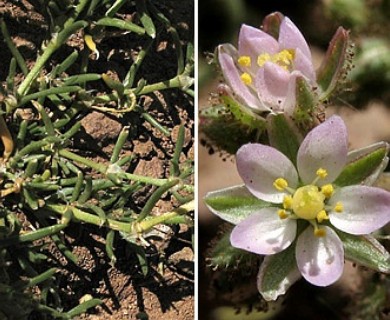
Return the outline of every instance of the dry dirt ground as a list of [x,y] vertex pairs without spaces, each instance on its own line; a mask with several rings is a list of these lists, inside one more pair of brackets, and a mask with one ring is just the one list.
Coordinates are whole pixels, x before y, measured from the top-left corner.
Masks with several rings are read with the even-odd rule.
[[[56,266],[62,269],[59,281],[65,310],[74,307],[79,299],[87,293],[103,300],[104,304],[88,314],[79,317],[79,319],[109,319],[113,320],[134,319],[168,319],[188,320],[194,318],[194,267],[192,245],[192,230],[187,227],[173,228],[163,241],[158,242],[148,250],[151,264],[148,276],[143,276],[135,260],[134,254],[126,250],[126,246],[118,239],[116,249],[117,263],[112,266],[105,252],[104,245],[105,230],[73,223],[66,231],[66,238],[78,258],[78,265],[70,266],[53,245],[49,249],[48,267]],[[185,145],[180,160],[193,159],[193,128],[194,108],[192,101],[183,93],[177,90],[170,90],[163,92],[156,92],[144,99],[144,106],[159,122],[172,130],[172,137],[165,137],[137,114],[133,113],[120,118],[97,112],[88,113],[83,120],[83,127],[75,142],[75,147],[98,161],[107,161],[120,131],[127,124],[131,129],[130,136],[124,148],[124,153],[134,155],[138,161],[133,162],[134,173],[160,178],[164,177],[169,168],[169,158],[173,153],[174,143],[179,125],[184,123],[186,132]],[[0,16],[6,20],[12,38],[28,61],[33,61],[45,30],[43,17],[35,12],[31,1],[0,1]],[[95,72],[110,72],[115,75],[122,75],[127,72],[125,66],[132,50],[139,49],[140,44],[131,40],[136,38],[127,37],[119,40],[114,38],[98,44],[103,55],[98,62],[92,64]],[[162,31],[159,40],[146,60],[140,72],[151,83],[169,78],[170,74],[176,70],[175,48],[171,45],[168,35]],[[193,39],[194,26],[193,21],[194,5],[192,0],[184,1],[167,0],[160,3],[156,3],[177,29],[184,45]],[[0,56],[3,63],[0,67],[1,80],[6,78],[10,57],[9,52],[3,45]],[[164,198],[153,211],[157,214],[170,210],[173,204],[170,198]],[[141,206],[150,189],[147,188],[138,194],[137,203]],[[69,46],[83,46],[82,41],[76,35]],[[55,56],[59,59],[66,57],[70,48]],[[40,319],[32,315],[31,319]]]

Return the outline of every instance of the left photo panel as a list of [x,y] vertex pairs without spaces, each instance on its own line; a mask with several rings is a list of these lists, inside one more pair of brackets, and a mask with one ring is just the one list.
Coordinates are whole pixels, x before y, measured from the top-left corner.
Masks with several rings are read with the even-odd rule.
[[194,70],[195,0],[176,1],[124,0],[23,0],[19,1],[0,1],[0,37],[2,41],[0,79],[0,319],[113,319],[165,319],[192,320],[195,312],[194,222],[195,218],[195,102]]

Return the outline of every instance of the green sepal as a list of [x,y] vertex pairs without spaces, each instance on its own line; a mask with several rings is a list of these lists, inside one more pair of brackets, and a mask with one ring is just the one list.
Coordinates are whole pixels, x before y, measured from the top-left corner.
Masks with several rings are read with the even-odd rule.
[[349,45],[349,32],[343,28],[339,27],[336,32],[331,41],[327,51],[324,59],[320,67],[317,72],[317,82],[321,90],[320,100],[324,100],[328,98],[340,80],[342,80],[343,76],[345,77],[346,71],[345,67],[350,55],[348,51]]
[[268,15],[264,18],[263,23],[263,31],[269,34],[276,39],[280,38],[279,37],[279,34],[280,26],[284,18],[283,14],[279,12],[275,12],[273,13]]
[[373,237],[369,235],[353,235],[345,233],[339,230],[334,229],[337,233],[343,243],[345,252],[345,256],[347,259],[374,270],[385,273],[390,273],[390,255],[382,245]]
[[227,107],[235,119],[239,121],[250,129],[255,130],[259,130],[265,127],[265,119],[255,113],[250,109],[240,104],[231,96],[229,94],[227,90],[225,90],[223,86],[220,86],[219,89],[220,98],[223,105]]
[[210,147],[210,154],[215,146],[220,151],[224,151],[230,154],[235,154],[240,147],[245,144],[251,142],[261,142],[262,135],[265,127],[264,123],[261,127],[251,127],[236,118],[226,106],[222,105],[218,105],[216,106],[212,106],[201,110],[200,115],[199,130],[205,137],[202,142],[205,146]]
[[221,238],[212,242],[210,251],[207,258],[209,265],[214,268],[220,268],[239,267],[244,264],[247,265],[252,263],[254,259],[258,259],[258,257],[251,253],[232,246],[230,242],[230,238],[231,230],[226,230]]
[[287,120],[286,116],[283,114],[270,114],[267,118],[267,128],[269,140],[271,146],[277,149],[289,158],[294,165],[296,166],[297,155],[300,144],[301,138],[299,134],[294,126],[294,124]]
[[385,142],[382,142],[348,153],[348,163],[335,181],[334,184],[340,187],[362,183],[370,185],[372,184],[383,170],[388,161],[387,154],[389,150],[389,145]]
[[209,209],[215,214],[224,220],[233,224],[237,224],[242,221],[254,212],[257,212],[262,209],[273,205],[272,203],[266,202],[255,197],[247,190],[245,186],[235,186],[208,193],[205,197],[204,200]]
[[267,256],[265,258],[261,265],[258,277],[258,290],[266,301],[274,301],[281,295],[285,294],[289,287],[302,277],[297,267],[295,252],[295,242],[286,249],[276,254]]
[[317,94],[312,87],[306,80],[303,76],[297,76],[296,81],[296,105],[293,114],[293,118],[296,124],[301,128],[304,133],[307,133],[310,129],[314,127],[314,120],[313,115],[318,103],[317,98]]

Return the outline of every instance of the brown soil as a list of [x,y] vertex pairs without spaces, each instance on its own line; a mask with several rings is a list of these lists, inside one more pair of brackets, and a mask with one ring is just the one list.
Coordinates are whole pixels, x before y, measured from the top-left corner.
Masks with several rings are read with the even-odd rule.
[[[105,229],[73,223],[66,231],[64,236],[78,258],[78,265],[70,265],[53,245],[49,243],[47,267],[57,266],[62,271],[57,278],[65,311],[71,309],[87,294],[104,301],[103,305],[78,318],[83,319],[160,319],[194,319],[194,270],[192,244],[192,228],[182,226],[170,228],[162,233],[147,250],[150,268],[147,277],[143,275],[134,253],[130,252],[123,239],[116,239],[115,255],[118,259],[113,267],[105,252]],[[74,147],[93,159],[103,162],[108,160],[118,135],[123,126],[130,126],[130,136],[123,149],[123,154],[132,154],[135,158],[131,164],[134,173],[159,178],[166,176],[169,168],[169,160],[172,155],[179,125],[185,124],[186,138],[181,160],[193,160],[193,103],[185,94],[177,90],[168,90],[145,96],[140,103],[163,125],[172,131],[172,137],[166,137],[135,113],[130,113],[121,118],[97,112],[87,113],[83,120],[83,128],[75,141]],[[0,14],[5,20],[14,41],[29,62],[33,61],[46,27],[42,16],[33,10],[32,1],[0,1]],[[130,36],[125,39],[113,39],[98,44],[101,55],[99,62],[91,64],[95,72],[109,72],[113,75],[123,77],[131,60],[131,56],[143,46],[136,38]],[[169,35],[163,32],[157,44],[147,58],[140,72],[151,83],[167,79],[175,73],[176,67],[175,49],[169,41]],[[177,29],[184,44],[193,39],[193,19],[194,5],[192,0],[181,1],[169,0],[160,4],[156,3]],[[3,63],[0,67],[0,79],[5,79],[10,59],[9,51],[3,46],[0,55]],[[169,197],[165,197],[154,209],[155,214],[164,213],[177,204]],[[140,191],[134,206],[140,208],[152,188],[148,187]],[[69,46],[78,47],[84,46],[81,38],[75,34]],[[72,51],[65,50],[55,55],[60,61]],[[31,319],[40,319],[32,315]]]

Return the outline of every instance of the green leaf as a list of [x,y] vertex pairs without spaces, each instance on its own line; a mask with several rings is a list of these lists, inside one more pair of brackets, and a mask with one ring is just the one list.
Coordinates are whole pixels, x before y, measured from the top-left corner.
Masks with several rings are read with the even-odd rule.
[[348,156],[349,163],[344,168],[342,172],[334,182],[338,186],[345,186],[363,183],[366,184],[372,184],[383,170],[388,161],[387,155],[389,147],[388,143],[382,142],[375,144],[368,147],[353,151]]
[[237,224],[242,221],[252,213],[273,205],[272,203],[266,202],[255,197],[247,190],[245,186],[235,186],[208,193],[204,199],[206,204],[210,210],[224,220],[233,224]]
[[296,166],[297,155],[300,144],[301,139],[295,129],[293,123],[289,122],[284,114],[271,114],[267,117],[268,131],[270,145],[280,151],[290,159],[292,163]]
[[279,253],[267,256],[261,265],[258,278],[258,289],[265,300],[270,301],[276,300],[281,295],[285,294],[289,287],[302,277],[297,267],[295,256],[295,242],[286,249]]
[[377,271],[386,273],[390,273],[390,254],[386,250],[373,236],[367,235],[358,236],[345,233],[339,230],[335,230],[343,243],[345,251],[345,257],[348,259],[361,265]]

